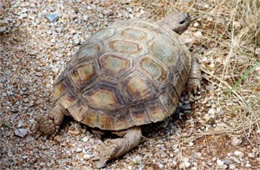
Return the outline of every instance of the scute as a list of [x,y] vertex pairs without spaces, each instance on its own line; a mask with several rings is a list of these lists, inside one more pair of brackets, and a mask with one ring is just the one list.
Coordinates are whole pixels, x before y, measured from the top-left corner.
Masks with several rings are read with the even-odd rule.
[[65,81],[66,80],[62,80],[57,82],[54,84],[52,95],[53,99],[56,100],[63,95],[66,91],[67,89],[68,91],[68,86]]
[[143,107],[137,106],[139,107],[134,107],[130,109],[130,111],[131,117],[136,126],[138,126],[150,123],[151,121],[147,113],[146,112],[145,108]]
[[82,89],[86,87],[86,85],[90,83],[93,78],[94,78],[96,73],[94,68],[93,63],[86,63],[88,64],[81,65],[75,68],[71,71],[70,77],[77,88],[81,90]]
[[159,41],[154,41],[152,45],[151,46],[151,50],[153,54],[153,56],[157,58],[164,63],[168,65],[172,65],[175,64],[178,59],[176,55],[174,55],[174,51],[172,46],[170,46],[167,44],[165,44]]
[[77,100],[77,96],[71,89],[69,90],[63,95],[59,98],[59,103],[66,109],[67,109],[74,104]]
[[173,103],[173,102],[170,96],[165,93],[165,94],[160,95],[159,99],[162,105],[165,109],[167,112],[168,116],[172,114],[177,107],[177,103]]
[[116,92],[116,88],[109,86],[101,84],[99,86],[99,84],[95,87],[94,87],[83,93],[83,97],[84,97],[91,107],[103,109],[116,109],[122,107],[122,100],[118,93]]
[[166,111],[163,108],[160,103],[161,102],[155,101],[157,102],[148,103],[146,107],[147,113],[148,113],[150,118],[152,122],[157,122],[161,120],[164,120],[167,116],[168,115]]
[[142,49],[142,47],[138,44],[134,42],[123,40],[114,40],[109,43],[111,49],[112,49],[118,52],[131,54],[140,52]]
[[121,74],[125,72],[129,67],[130,65],[130,61],[126,59],[113,55],[104,55],[106,56],[102,56],[101,61],[101,69],[102,69],[104,73],[108,73],[108,72],[112,74]]
[[104,29],[99,31],[94,34],[89,38],[89,42],[97,42],[108,38],[112,36],[113,36],[113,35],[115,31],[116,30],[112,29],[106,28],[108,29]]
[[68,110],[75,120],[80,122],[83,121],[84,118],[86,113],[88,110],[88,106],[83,103],[79,100],[77,102],[70,107],[69,106]]
[[77,52],[76,55],[77,58],[86,58],[90,57],[88,58],[95,57],[98,53],[99,51],[100,53],[101,47],[99,44],[86,44],[88,45],[84,45],[81,47],[80,48]]
[[143,72],[145,72],[151,76],[152,78],[153,79],[159,81],[165,82],[165,81],[167,74],[166,70],[157,62],[150,58],[151,57],[146,57],[144,58],[140,61],[141,68],[145,71]]
[[139,74],[133,74],[125,81],[125,85],[124,86],[129,96],[132,101],[137,101],[144,100],[150,98],[154,95],[155,95],[155,90],[151,83],[146,79]]
[[143,40],[147,39],[147,34],[143,31],[132,28],[127,28],[123,30],[121,35],[124,37],[128,38],[129,39],[139,40]]

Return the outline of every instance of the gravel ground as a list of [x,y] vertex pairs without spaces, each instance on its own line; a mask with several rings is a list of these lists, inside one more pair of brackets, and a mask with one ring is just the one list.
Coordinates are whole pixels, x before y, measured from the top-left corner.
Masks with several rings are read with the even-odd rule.
[[[1,20],[9,23],[0,36],[0,143],[0,169],[28,169],[57,168],[64,169],[81,168],[94,169],[95,165],[96,147],[103,142],[99,136],[92,134],[89,128],[70,119],[66,119],[57,135],[52,138],[41,137],[37,139],[31,134],[29,129],[35,122],[35,116],[44,114],[52,102],[50,99],[52,83],[68,61],[79,47],[92,33],[105,27],[115,20],[134,18],[154,18],[155,11],[161,7],[159,2],[145,4],[141,3],[134,3],[130,0],[124,0],[119,4],[112,0],[104,0],[82,1],[78,0],[58,1],[51,0],[45,1],[30,0],[26,1],[2,1]],[[187,96],[183,94],[181,106],[174,115],[163,122],[144,127],[144,138],[138,147],[120,158],[109,163],[106,169],[185,169],[260,169],[259,141],[260,135],[259,129],[250,139],[246,139],[243,134],[239,135],[214,134],[210,133],[210,129],[218,129],[228,123],[228,117],[223,117],[224,110],[220,109],[216,103],[221,94],[221,89],[208,81],[207,75],[203,74],[202,90],[198,95],[190,98],[192,102],[192,113],[181,110],[189,104]],[[214,67],[213,61],[201,55],[207,52],[207,47],[194,44],[197,37],[202,36],[200,31],[193,31],[200,23],[196,23],[183,35],[184,39],[198,55],[202,66]],[[231,101],[230,105],[235,104]]]

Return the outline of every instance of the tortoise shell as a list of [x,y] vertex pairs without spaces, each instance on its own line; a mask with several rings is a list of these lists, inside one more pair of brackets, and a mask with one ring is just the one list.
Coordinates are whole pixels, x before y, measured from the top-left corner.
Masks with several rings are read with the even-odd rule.
[[79,49],[69,62],[64,70],[60,75],[54,85],[53,97],[55,101],[63,107],[68,110],[68,116],[72,116],[75,120],[91,127],[98,128],[105,130],[121,130],[154,122],[162,121],[173,113],[178,105],[179,98],[184,89],[191,67],[191,57],[186,47],[182,45],[179,39],[179,35],[169,29],[158,24],[139,20],[132,21],[120,21],[90,36],[84,44]]

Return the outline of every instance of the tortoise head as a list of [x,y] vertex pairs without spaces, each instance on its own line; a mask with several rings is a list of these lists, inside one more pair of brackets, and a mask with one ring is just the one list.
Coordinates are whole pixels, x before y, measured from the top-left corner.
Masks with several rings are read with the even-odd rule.
[[180,13],[171,13],[167,15],[166,16],[161,22],[166,25],[175,32],[179,34],[181,34],[186,30],[187,30],[188,27],[191,21],[191,18],[188,13],[184,13],[178,12]]

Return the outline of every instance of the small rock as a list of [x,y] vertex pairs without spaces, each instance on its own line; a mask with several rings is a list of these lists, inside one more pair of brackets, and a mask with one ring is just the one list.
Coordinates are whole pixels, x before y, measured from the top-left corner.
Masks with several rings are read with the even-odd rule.
[[133,159],[133,162],[140,163],[142,158],[140,157],[142,156],[138,155]]
[[189,146],[193,146],[195,144],[193,142],[189,142]]
[[43,76],[43,73],[41,72],[36,72],[35,75],[41,77]]
[[86,159],[90,159],[92,156],[89,154],[84,154],[83,158]]
[[233,138],[232,136],[231,143],[233,146],[237,146],[241,144],[242,142],[243,141],[235,136]]
[[89,15],[84,15],[83,18],[86,22],[87,21],[89,17],[87,16]]
[[187,157],[183,157],[182,163],[186,169],[187,168],[190,167],[191,163],[190,163],[188,158]]
[[1,20],[0,21],[0,32],[4,32],[7,28],[8,24],[8,22]]
[[78,153],[82,152],[82,148],[77,148],[76,151]]
[[164,165],[163,164],[159,164],[159,168],[162,169],[163,169]]
[[163,151],[161,151],[161,157],[163,158],[167,157],[167,154]]
[[16,129],[14,133],[15,133],[16,136],[21,137],[25,137],[27,135],[28,131],[29,130],[25,129],[19,128],[21,129]]
[[245,166],[248,168],[252,167],[251,166],[251,164],[247,163]]
[[76,46],[77,45],[80,43],[80,39],[78,34],[75,34],[73,38],[73,42]]
[[235,164],[230,164],[229,167],[229,169],[236,169],[236,168]]
[[253,158],[255,158],[255,154],[253,153],[248,153],[248,157]]
[[23,125],[23,123],[20,119],[17,126],[17,128],[21,128]]
[[30,102],[29,101],[29,99],[28,98],[24,98],[23,102],[24,101],[26,103]]
[[238,163],[242,163],[235,157],[231,156],[230,159],[231,159],[237,163],[240,164]]
[[196,27],[200,26],[199,25],[198,21],[197,23],[196,21],[193,26]]
[[220,167],[223,167],[224,166],[224,162],[218,159],[217,161],[217,165]]
[[52,14],[48,14],[45,16],[48,20],[48,21],[52,23],[57,21],[59,19],[59,15],[55,13],[50,13]]
[[198,37],[202,37],[203,36],[201,32],[199,31],[198,31],[194,33],[194,36]]
[[224,161],[223,159],[224,164],[229,165],[233,163],[233,161],[229,159],[225,159]]
[[83,142],[87,142],[88,141],[88,137],[86,137],[82,138],[82,140]]
[[28,14],[27,16],[27,13],[21,13],[23,14],[19,14],[21,15],[17,18],[22,19],[27,18]]
[[243,157],[245,155],[240,151],[235,151],[234,153],[236,156]]
[[214,115],[216,112],[217,111],[213,108],[209,108],[211,109],[207,112],[211,115]]

